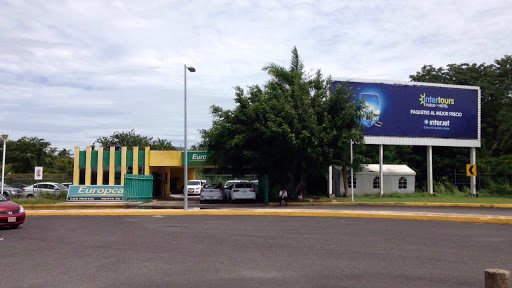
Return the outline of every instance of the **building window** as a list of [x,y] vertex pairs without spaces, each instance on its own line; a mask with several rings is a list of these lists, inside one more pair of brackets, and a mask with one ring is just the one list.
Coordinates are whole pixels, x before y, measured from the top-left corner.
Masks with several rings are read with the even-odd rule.
[[380,177],[378,176],[376,177],[374,177],[373,182],[373,188],[376,189],[380,189]]
[[[350,176],[349,174],[348,179],[348,188],[352,188],[351,174]],[[354,175],[354,179],[353,182],[354,186],[353,188],[355,189],[357,185],[357,179]]]
[[400,177],[399,179],[399,183],[398,188],[401,189],[407,189],[407,179],[404,177]]

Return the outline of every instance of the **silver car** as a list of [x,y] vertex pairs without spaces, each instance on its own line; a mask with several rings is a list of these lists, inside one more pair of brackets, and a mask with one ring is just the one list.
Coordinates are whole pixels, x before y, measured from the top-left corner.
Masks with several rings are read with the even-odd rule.
[[[21,196],[23,191],[21,189],[10,186],[11,185],[4,184],[3,187],[3,196],[4,196],[8,198],[16,197],[20,197]],[[0,185],[1,187],[1,183],[0,181]]]
[[207,201],[222,201],[224,200],[223,193],[223,187],[222,183],[218,182],[211,182],[203,185],[203,188],[201,189],[200,196],[200,202],[201,204]]
[[65,186],[59,183],[51,182],[41,182],[29,186],[24,188],[22,193],[22,197],[30,198],[33,197],[37,197],[41,195],[41,194],[45,194],[55,196],[59,196],[62,194],[67,194],[68,190]]

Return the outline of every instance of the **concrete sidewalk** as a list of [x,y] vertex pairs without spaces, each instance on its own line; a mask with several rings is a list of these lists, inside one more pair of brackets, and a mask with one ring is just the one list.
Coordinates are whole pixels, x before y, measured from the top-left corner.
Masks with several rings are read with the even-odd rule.
[[[378,203],[370,202],[290,202],[288,207],[284,206],[280,207],[277,202],[267,205],[260,203],[250,203],[237,205],[225,204],[200,204],[196,201],[189,202],[189,210],[183,210],[183,201],[165,201],[157,200],[148,203],[138,202],[132,202],[128,203],[122,202],[99,203],[95,202],[69,202],[54,204],[40,204],[24,205],[27,216],[66,215],[231,215],[284,216],[325,217],[344,217],[377,218],[418,220],[448,221],[507,224],[512,224],[512,217],[506,208],[507,215],[486,215],[484,211],[477,209],[472,213],[457,213],[449,212],[445,213],[422,211],[384,211],[378,210],[378,206],[441,207],[463,207],[512,208],[511,204],[493,204],[459,203],[454,204],[445,203],[383,202]],[[340,205],[361,206],[374,206],[371,211],[365,210],[355,210],[345,211],[333,208]],[[311,206],[306,209],[300,208],[306,205]]]

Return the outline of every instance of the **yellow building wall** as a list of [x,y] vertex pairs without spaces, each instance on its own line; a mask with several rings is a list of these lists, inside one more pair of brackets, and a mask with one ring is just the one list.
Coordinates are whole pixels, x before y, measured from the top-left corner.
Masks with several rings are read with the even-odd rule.
[[86,147],[86,157],[85,176],[85,185],[91,185],[91,164],[90,166],[91,160],[91,155],[92,147],[88,146],[90,147]]
[[152,167],[156,167],[161,166],[165,167],[174,166],[182,166],[181,161],[181,151],[163,151],[151,150],[149,157],[149,166]]
[[[144,175],[150,175],[154,172],[161,174],[161,184],[160,198],[164,197],[167,198],[172,193],[181,193],[184,185],[184,168],[182,165],[182,151],[162,151],[152,150],[148,147],[144,147],[145,153]],[[86,147],[86,151],[85,155],[86,159],[85,176],[84,182],[89,185],[93,184],[102,185],[103,171],[103,148],[98,149],[98,166],[97,183],[91,183],[91,169],[90,162],[92,147]],[[115,168],[114,164],[115,160],[115,148],[110,146],[109,172],[108,179],[109,185],[114,185],[115,179]],[[75,147],[75,156],[73,166],[73,184],[78,185],[80,180],[79,156],[80,147]],[[126,155],[127,147],[121,147],[121,185],[124,185],[124,177],[127,165],[133,163],[126,163]],[[188,180],[196,179],[196,169],[201,167],[188,165]],[[138,162],[138,147],[133,147],[134,153],[133,166],[136,167]]]
[[79,183],[79,174],[80,176],[79,169],[79,155],[80,147],[76,146],[74,150],[74,157],[73,176],[73,185],[78,185]]

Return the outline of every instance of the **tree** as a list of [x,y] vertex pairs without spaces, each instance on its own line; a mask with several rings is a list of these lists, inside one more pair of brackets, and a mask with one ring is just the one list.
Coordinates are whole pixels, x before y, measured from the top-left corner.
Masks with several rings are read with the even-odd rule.
[[171,140],[161,139],[159,138],[155,140],[151,137],[144,136],[137,134],[134,129],[127,132],[120,132],[116,131],[110,136],[106,136],[100,137],[94,142],[99,144],[103,147],[108,147],[111,145],[118,145],[118,146],[131,148],[136,146],[141,148],[144,147],[149,147],[153,150],[176,150],[176,147],[172,145]]
[[96,141],[97,144],[98,142],[101,146],[106,148],[112,144],[116,144],[123,147],[149,147],[152,141],[152,137],[142,136],[140,134],[136,134],[134,129],[127,132],[121,132],[115,131],[111,136],[103,137],[99,137]]
[[257,85],[249,86],[247,93],[241,87],[235,87],[235,99],[236,107],[232,110],[224,110],[220,107],[213,105],[211,111],[213,118],[212,128],[201,130],[204,145],[210,153],[210,160],[217,165],[231,167],[234,176],[243,175],[249,171],[268,175],[272,184],[287,186],[293,197],[302,189],[307,189],[308,181],[318,175],[323,175],[329,165],[334,164],[350,166],[349,149],[350,139],[354,139],[358,145],[363,145],[363,140],[357,120],[362,118],[362,106],[349,101],[352,92],[340,85],[331,93],[330,78],[325,79],[319,69],[312,76],[305,72],[303,62],[294,46],[289,69],[273,63],[266,65],[263,69],[271,78],[262,88]]
[[508,145],[511,141],[509,114],[512,110],[512,56],[507,55],[502,58],[489,65],[484,64],[450,64],[445,68],[435,68],[431,65],[424,65],[421,70],[414,75],[410,75],[410,80],[418,82],[427,82],[449,84],[479,86],[481,89],[481,114],[482,124],[481,128],[482,134],[483,153],[488,153],[495,156],[503,154],[508,154],[512,153],[511,146]]
[[13,169],[12,173],[31,173],[34,171],[34,167],[39,166],[46,166],[50,159],[51,143],[46,141],[43,139],[35,137],[22,137],[15,141],[8,140],[6,144],[7,153],[6,157],[11,165],[10,167]]
[[[450,64],[445,67],[436,68],[431,65],[426,65],[418,72],[410,77],[411,81],[476,86],[481,87],[481,117],[482,149],[478,149],[480,163],[484,164],[479,170],[490,172],[498,166],[485,164],[499,162],[497,159],[509,159],[512,152],[512,123],[509,119],[512,114],[512,57],[507,55],[491,64]],[[452,147],[444,147],[435,151],[434,162],[436,166],[435,176],[437,180],[454,172],[463,173],[465,168],[459,163],[467,163],[468,153],[467,149]],[[426,172],[423,164],[417,163],[415,167],[418,174],[418,179],[425,179]],[[422,147],[412,147],[413,151],[419,151]],[[418,153],[410,153],[413,155]]]
[[176,147],[173,145],[172,144],[170,140],[162,139],[158,138],[158,139],[152,141],[150,145],[150,149],[153,150],[176,150]]

